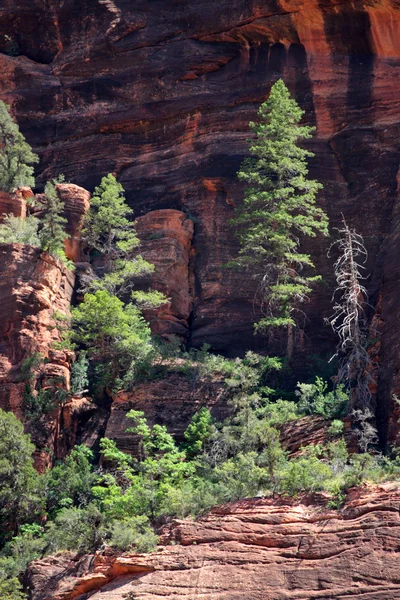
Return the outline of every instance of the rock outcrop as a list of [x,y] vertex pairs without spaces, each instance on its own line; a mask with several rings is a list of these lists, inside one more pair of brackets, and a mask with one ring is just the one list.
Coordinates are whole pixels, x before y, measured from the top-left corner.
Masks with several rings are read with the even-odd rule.
[[146,315],[152,326],[153,333],[162,336],[177,335],[184,341],[188,341],[190,331],[189,320],[192,312],[193,298],[191,264],[191,258],[193,231],[193,222],[181,211],[169,209],[152,211],[137,219],[137,231],[141,239],[140,254],[148,261],[155,266],[155,270],[151,278],[142,282],[145,287],[149,285],[164,293],[170,302],[154,311],[147,311]]
[[[62,379],[68,389],[70,373],[70,356],[66,353],[52,350],[52,344],[60,339],[60,334],[53,316],[55,310],[68,316],[75,283],[75,274],[58,260],[38,248],[20,244],[0,244],[0,296],[1,300],[0,317],[0,408],[13,411],[20,419],[27,421],[24,399],[24,382],[21,376],[21,368],[25,360],[36,353],[40,353],[45,361],[41,375],[45,387],[47,381],[56,378]],[[89,205],[90,193],[76,185],[63,184],[58,186],[60,196],[65,203],[65,213],[68,220],[68,231],[71,236],[67,247],[68,257],[73,260],[78,256],[80,239],[79,235],[83,216]],[[38,448],[36,458],[38,467],[42,468],[51,461],[59,434],[59,408],[48,416],[40,426],[33,426],[29,429]],[[0,203],[3,208],[7,206],[5,212],[24,217],[26,213],[26,199],[33,194],[29,189],[24,188],[13,194],[0,194]]]
[[214,600],[309,600],[314,599],[339,600],[356,597],[368,600],[400,599],[399,571],[400,567],[400,493],[398,484],[386,484],[377,488],[365,488],[351,492],[342,511],[326,509],[326,498],[318,497],[298,501],[281,499],[251,499],[216,508],[209,515],[195,522],[177,521],[165,529],[161,538],[162,546],[154,553],[146,555],[123,554],[117,556],[109,549],[92,556],[80,557],[69,554],[46,558],[31,565],[28,576],[32,600],[122,600],[129,597],[139,600],[208,598]]

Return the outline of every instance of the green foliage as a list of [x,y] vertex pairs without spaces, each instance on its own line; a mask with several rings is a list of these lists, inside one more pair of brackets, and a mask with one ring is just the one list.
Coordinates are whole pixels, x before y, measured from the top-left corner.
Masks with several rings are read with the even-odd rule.
[[24,434],[24,429],[22,424],[13,413],[7,413],[0,409],[0,534],[3,541],[12,533],[16,533],[21,525],[25,522],[29,522],[42,513],[42,501],[40,491],[40,478],[33,466],[32,454],[35,448],[31,442],[29,436]]
[[315,414],[320,415],[327,419],[334,419],[342,416],[346,413],[348,402],[348,394],[345,390],[343,385],[339,385],[332,391],[328,391],[328,384],[322,379],[318,376],[313,384],[298,383],[296,394],[299,400],[298,401],[299,410],[306,414]]
[[53,182],[48,181],[45,187],[44,204],[44,214],[41,220],[41,228],[39,234],[42,249],[58,259],[71,269],[74,268],[73,263],[65,256],[64,241],[70,237],[65,231],[65,227],[67,223],[67,219],[62,216],[64,209],[64,203],[59,199],[56,187],[57,180],[53,180]]
[[259,282],[265,315],[256,326],[257,330],[264,331],[272,327],[294,325],[293,311],[298,302],[304,302],[317,278],[301,274],[302,269],[314,268],[310,255],[299,252],[301,236],[314,237],[320,233],[327,235],[328,220],[323,210],[316,206],[316,196],[323,185],[308,178],[307,159],[314,155],[310,152],[299,147],[298,142],[312,137],[313,127],[299,125],[304,113],[290,94],[283,81],[279,80],[273,86],[268,100],[262,104],[258,112],[259,121],[249,125],[254,137],[250,142],[249,150],[251,156],[244,161],[237,177],[246,184],[243,205],[238,208],[232,223],[237,229],[241,247],[238,258],[230,264],[242,268],[250,268]]
[[38,162],[38,156],[33,153],[31,148],[20,131],[18,125],[11,117],[7,106],[4,102],[0,101],[0,190],[11,192],[16,188],[24,186],[29,186],[33,187],[35,183],[34,176],[34,169],[32,165]]
[[246,497],[251,497],[262,493],[267,484],[267,473],[263,468],[257,465],[257,453],[253,452],[243,453],[239,452],[236,456],[223,462],[214,469],[213,475],[217,483],[217,493],[220,501],[231,501]]
[[80,507],[84,507],[88,505],[91,499],[91,490],[96,481],[96,476],[93,471],[91,464],[93,460],[93,452],[85,446],[81,445],[75,447],[64,461],[55,465],[47,475],[46,486],[47,509],[51,512],[55,511],[61,508],[66,508],[74,504]]
[[344,430],[344,425],[343,421],[335,419],[334,419],[331,424],[328,430],[329,435],[336,437],[336,436],[340,436],[343,434]]
[[18,579],[16,577],[6,578],[0,577],[0,598],[3,600],[27,600],[27,596],[23,593],[22,586]]
[[71,393],[75,396],[80,396],[87,392],[89,384],[88,376],[88,372],[89,362],[87,358],[86,352],[81,351],[76,361],[72,364],[71,371]]
[[[89,291],[105,290],[111,294],[123,295],[132,290],[135,281],[139,277],[151,274],[154,270],[154,266],[146,261],[139,255],[135,256],[140,242],[135,229],[135,223],[129,219],[134,213],[126,203],[123,187],[111,173],[102,178],[100,185],[96,188],[92,197],[90,210],[87,215],[83,235],[90,250],[98,253],[101,257],[96,266],[97,277],[89,283]],[[136,292],[134,300],[139,299],[143,305],[158,306],[165,302],[165,297],[157,292]]]
[[10,577],[16,576],[21,577],[31,561],[40,558],[46,548],[46,542],[42,534],[42,529],[40,525],[35,523],[21,526],[19,534],[11,539],[5,546],[2,551],[2,556],[0,559],[0,570]]
[[110,545],[120,551],[126,551],[132,548],[141,553],[147,553],[153,551],[157,546],[158,538],[150,525],[147,517],[143,516],[134,516],[120,521],[114,521],[110,528]]
[[39,221],[35,216],[29,215],[25,218],[17,217],[11,214],[5,216],[3,224],[0,225],[0,243],[15,243],[26,244],[37,247],[40,247],[40,241],[38,233]]
[[56,513],[54,519],[47,524],[46,529],[47,553],[53,553],[68,550],[77,550],[81,552],[91,552],[100,546],[103,542],[105,534],[103,523],[103,516],[95,504],[90,504],[84,508],[73,507],[62,509]]
[[136,364],[152,351],[150,332],[149,326],[142,316],[138,308],[131,304],[126,305],[118,298],[105,290],[101,290],[91,294],[86,294],[81,304],[72,310],[73,340],[87,349],[87,356],[91,359],[100,363],[102,367],[101,372],[104,377],[104,383],[116,386],[122,385],[122,378],[133,378]]
[[294,496],[301,492],[311,492],[320,491],[324,489],[327,480],[333,476],[329,466],[315,456],[303,457],[293,459],[287,463],[286,467],[281,474],[281,479],[280,488],[283,493]]
[[188,458],[192,459],[203,452],[204,446],[214,432],[215,428],[213,419],[210,412],[207,408],[202,407],[199,412],[194,415],[184,434],[185,442],[184,447]]

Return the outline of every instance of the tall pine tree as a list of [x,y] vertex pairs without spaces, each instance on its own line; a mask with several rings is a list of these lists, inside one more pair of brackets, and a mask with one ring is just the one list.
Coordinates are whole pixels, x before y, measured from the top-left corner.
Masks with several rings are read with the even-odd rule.
[[311,289],[311,285],[319,277],[306,275],[314,266],[310,255],[300,251],[301,237],[314,237],[319,233],[328,234],[328,220],[324,211],[316,205],[317,194],[323,186],[318,182],[308,178],[307,160],[313,153],[300,147],[298,143],[311,137],[314,128],[300,124],[304,112],[291,96],[284,82],[279,79],[272,88],[268,100],[261,105],[258,114],[258,121],[249,123],[255,138],[250,140],[249,151],[251,156],[245,159],[237,177],[246,184],[243,204],[237,208],[232,224],[236,227],[241,246],[238,256],[230,265],[251,269],[258,281],[262,299],[263,317],[255,325],[256,331],[264,332],[279,326],[293,327],[296,323],[294,311],[300,303],[305,301]]

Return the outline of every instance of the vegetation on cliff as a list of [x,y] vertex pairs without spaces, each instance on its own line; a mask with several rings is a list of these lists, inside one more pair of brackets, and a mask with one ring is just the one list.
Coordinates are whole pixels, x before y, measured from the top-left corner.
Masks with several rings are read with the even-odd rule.
[[[400,462],[395,453],[390,459],[368,451],[375,440],[370,436],[359,454],[350,455],[342,434],[349,401],[369,366],[357,358],[367,356],[365,335],[359,327],[363,292],[356,267],[347,278],[349,261],[355,258],[342,243],[343,255],[336,264],[341,295],[331,322],[341,338],[343,365],[349,374],[331,387],[321,378],[297,384],[296,390],[281,392],[277,383],[282,360],[249,352],[244,357],[231,360],[200,350],[181,348],[179,341],[155,342],[142,309],[158,307],[167,300],[159,291],[138,289],[137,280],[155,269],[139,255],[139,238],[121,185],[111,173],[96,187],[82,233],[89,265],[80,279],[79,302],[71,311],[71,318],[54,313],[61,335],[60,348],[77,352],[72,375],[73,392],[81,395],[89,391],[96,401],[106,403],[116,390],[127,389],[140,378],[158,377],[162,370],[179,369],[191,377],[223,377],[231,415],[221,423],[214,420],[205,406],[194,416],[181,441],[174,438],[163,425],[148,423],[143,412],[129,411],[132,454],[121,451],[112,439],[100,440],[101,468],[97,457],[85,446],[75,447],[65,461],[42,475],[33,470],[33,446],[14,415],[0,411],[0,477],[4,483],[0,492],[0,588],[7,599],[20,600],[22,591],[15,575],[21,576],[30,560],[60,550],[94,551],[105,544],[120,550],[150,551],[157,542],[156,530],[172,516],[195,517],[216,504],[251,496],[326,491],[330,506],[339,507],[348,488],[365,480],[374,481],[400,477]],[[301,238],[327,234],[327,217],[316,201],[321,184],[308,178],[307,160],[312,154],[297,144],[311,137],[312,128],[300,124],[303,113],[281,80],[277,82],[259,112],[259,122],[249,124],[255,135],[238,177],[246,184],[243,202],[231,224],[237,229],[241,247],[233,265],[250,269],[259,282],[264,315],[255,328],[261,332],[280,326],[295,327],[301,303],[305,301],[319,277],[311,274],[314,265],[310,255],[301,251]],[[0,227],[0,241],[37,245],[70,266],[64,251],[66,221],[54,181],[47,183],[40,205],[25,219],[8,216]],[[37,373],[44,358],[32,355],[24,364],[20,379],[25,382],[25,406],[27,417],[39,420],[71,396],[63,381],[47,381],[41,390]],[[280,443],[281,425],[307,415],[320,415],[329,422],[326,446],[310,445],[291,457]],[[0,115],[16,139],[14,146],[22,148],[16,170],[6,151],[2,151],[5,172],[3,188],[11,191],[16,182],[31,183],[33,156],[5,108]],[[346,239],[356,244],[356,235],[348,231]],[[365,410],[360,417],[365,424],[370,417]]]
[[36,154],[34,154],[31,148],[20,131],[17,123],[12,119],[7,106],[4,102],[0,101],[0,190],[11,192],[16,188],[23,186],[33,186],[35,182],[34,177],[34,169],[33,165],[39,160]]

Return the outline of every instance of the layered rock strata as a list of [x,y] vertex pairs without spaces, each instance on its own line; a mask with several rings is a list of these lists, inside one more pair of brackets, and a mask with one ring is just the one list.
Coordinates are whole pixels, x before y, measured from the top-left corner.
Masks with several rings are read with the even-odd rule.
[[[0,26],[5,35],[0,39],[1,97],[11,105],[26,137],[41,157],[40,181],[63,172],[67,178],[92,189],[107,172],[114,172],[127,190],[127,196],[137,215],[156,209],[184,209],[194,221],[193,295],[189,339],[195,346],[210,342],[213,349],[234,355],[248,348],[267,350],[268,340],[253,336],[253,324],[257,317],[256,284],[250,274],[236,273],[223,267],[237,251],[237,242],[228,223],[242,192],[234,175],[247,151],[248,124],[275,80],[283,77],[305,111],[305,120],[317,127],[316,136],[308,145],[317,154],[311,162],[311,173],[325,185],[319,201],[330,215],[332,228],[338,225],[342,211],[350,225],[364,236],[368,250],[367,285],[372,306],[380,293],[382,278],[390,279],[396,254],[393,220],[396,213],[400,118],[400,7],[396,0],[268,0],[263,2],[176,0],[152,10],[146,2],[55,0],[50,5],[44,0],[5,0],[0,10]],[[332,266],[325,253],[331,241],[317,239],[305,245],[325,280],[306,307],[305,331],[295,341],[296,378],[301,378],[316,369],[317,356],[330,356],[335,342],[328,328],[322,328],[323,317],[329,316],[333,285]],[[382,362],[378,395],[382,440],[386,435],[393,391],[399,393],[395,366],[388,371]],[[395,315],[397,288],[386,283],[382,307],[383,331],[382,350],[386,355],[392,345],[390,324]],[[268,347],[273,351],[282,351],[280,342]],[[396,343],[392,354],[395,365],[399,354]]]
[[352,492],[341,511],[326,510],[326,498],[321,497],[300,501],[280,499],[251,499],[216,508],[206,517],[194,522],[179,520],[166,529],[161,537],[161,545],[154,554],[142,555],[128,554],[118,555],[107,549],[92,556],[81,557],[68,554],[46,558],[31,565],[28,577],[32,600],[120,600],[131,597],[139,600],[208,598],[214,600],[309,600],[314,599],[339,600],[356,597],[368,600],[394,600],[400,598],[399,570],[400,566],[400,494],[397,484],[386,484],[377,488],[366,488]]

